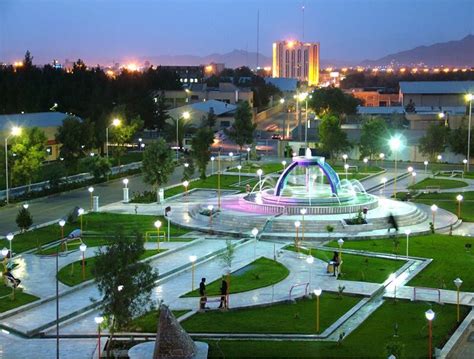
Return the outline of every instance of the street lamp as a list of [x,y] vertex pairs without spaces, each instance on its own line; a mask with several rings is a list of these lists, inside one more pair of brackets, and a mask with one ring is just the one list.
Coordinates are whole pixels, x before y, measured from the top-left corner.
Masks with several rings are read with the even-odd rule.
[[239,181],[238,183],[240,187],[241,181],[241,171],[242,167],[243,166],[239,165],[237,167],[239,174]]
[[212,227],[212,220],[213,210],[214,206],[211,204],[207,206],[207,208],[209,212],[209,225],[211,229]]
[[101,357],[101,325],[105,319],[101,316],[98,317],[95,317],[94,320],[98,327],[98,358],[100,359]]
[[411,174],[412,176],[412,185],[415,185],[416,183],[416,178],[417,174],[414,170]]
[[431,309],[429,309],[429,310],[425,312],[425,316],[428,321],[429,332],[428,343],[429,358],[431,359],[432,357],[432,322],[435,317],[435,312]]
[[286,169],[287,161],[285,160],[284,159],[281,163],[283,167],[283,171]]
[[458,203],[458,214],[457,212],[458,218],[461,218],[461,203],[463,199],[463,196],[460,194],[459,193],[456,197],[456,199]]
[[438,206],[434,204],[430,207],[430,208],[432,212],[432,218],[433,230],[435,227],[435,215],[438,209]]
[[438,113],[438,117],[440,120],[444,120],[444,123],[445,127],[448,127],[448,116],[449,116],[447,112],[445,111],[446,112],[442,112]]
[[246,148],[247,154],[247,162],[249,162],[250,151],[251,151],[250,147],[248,147]]
[[120,126],[121,122],[118,118],[114,118],[116,119],[113,119],[112,123],[106,127],[106,155],[107,161],[109,158],[109,149],[108,151],[109,143],[109,128],[113,126],[113,127],[117,127]]
[[346,162],[346,164],[344,164],[345,173],[346,181],[348,178],[348,172],[349,166]]
[[93,188],[92,186],[88,188],[88,192],[90,193],[90,211],[94,210],[93,209],[93,198],[94,186]]
[[301,241],[304,241],[305,229],[305,217],[304,217],[307,212],[306,208],[302,208],[301,210],[300,208],[300,213],[302,216],[302,222],[301,220],[302,226]]
[[470,93],[465,95],[465,100],[469,102],[469,109],[468,128],[468,134],[467,153],[467,172],[471,171],[470,170],[470,147],[471,131],[472,111],[472,103],[474,98],[474,94]]
[[426,159],[424,162],[425,170],[425,175],[427,172],[427,168],[429,163]]
[[397,170],[398,152],[399,148],[400,150],[401,145],[401,141],[399,137],[392,137],[389,141],[389,145],[391,150],[395,153],[395,169],[394,186],[393,195],[396,200],[396,195],[397,175]]
[[192,291],[194,291],[194,287],[195,267],[195,263],[197,259],[197,256],[193,255],[189,256],[189,258],[192,265]]
[[346,164],[348,157],[348,155],[347,154],[343,154],[342,157],[344,161],[345,165]]
[[438,155],[437,158],[438,162],[441,162],[442,158],[442,155]]
[[67,222],[63,219],[60,219],[58,223],[61,229],[61,239],[64,239],[64,227],[66,223]]
[[320,315],[319,304],[320,296],[322,293],[322,289],[320,288],[318,288],[314,290],[314,294],[316,297],[316,332],[319,333],[320,329]]
[[457,289],[457,322],[460,322],[460,288],[463,282],[459,277],[454,280],[454,283]]
[[157,230],[157,249],[159,252],[160,248],[160,232],[159,230],[162,224],[161,221],[158,220],[154,222],[154,225]]
[[301,224],[301,222],[300,221],[296,221],[294,222],[295,230],[295,246],[298,253],[299,253],[299,228]]
[[463,159],[463,162],[462,160],[464,167],[463,165],[464,171],[465,172],[467,172],[466,166],[468,161],[466,160],[468,159]]
[[383,166],[383,162],[385,155],[384,153],[381,153],[380,152],[379,157],[381,161],[381,166]]
[[21,206],[26,210],[29,208],[29,204],[27,203],[25,203]]
[[407,169],[408,172],[411,173],[413,172],[414,168],[411,166],[410,165]]
[[6,189],[6,204],[9,204],[9,188],[8,169],[8,139],[13,136],[18,136],[20,135],[22,130],[20,127],[14,126],[11,130],[9,135],[5,137],[5,169]]
[[78,211],[78,215],[80,218],[80,228],[81,238],[83,235],[83,221],[82,217],[84,213],[84,209],[83,208],[79,208]]
[[405,231],[406,237],[406,257],[408,260],[409,252],[409,237],[411,233],[411,230],[410,229],[406,229]]
[[187,190],[189,185],[189,181],[185,180],[186,181],[183,181],[182,185],[184,186],[185,190],[185,197],[187,197]]
[[211,175],[215,174],[214,173],[214,165],[215,157],[213,156],[212,155],[210,159],[211,161]]
[[314,257],[310,254],[309,254],[306,259],[307,264],[308,262],[309,268],[309,291],[311,291],[311,285],[312,269],[312,265],[314,261]]
[[83,243],[79,246],[80,251],[82,254],[82,279],[85,280],[85,252],[87,248],[87,245]]
[[257,236],[258,232],[259,232],[257,228],[253,228],[251,232],[251,233],[254,238],[254,261],[256,258],[256,250]]
[[363,161],[365,165],[365,169],[367,173],[368,159],[366,156],[363,160]]
[[342,247],[344,243],[344,241],[341,237],[337,242],[339,247],[339,261],[340,263],[339,268],[339,272],[341,272],[340,267],[341,269],[342,259]]
[[123,192],[123,201],[124,203],[128,203],[129,201],[129,190],[128,186],[129,180],[126,178],[122,181],[124,185]]
[[234,156],[233,152],[231,152],[229,153],[230,161],[230,167],[232,167],[233,159],[233,154]]
[[381,180],[381,181],[383,185],[383,192],[385,192],[385,185],[386,187],[387,178],[385,177],[384,176]]
[[10,265],[13,259],[12,245],[12,241],[14,238],[14,234],[12,233],[8,233],[6,237],[9,242],[9,250],[10,256],[9,261]]
[[259,191],[261,194],[262,190],[262,179],[263,171],[262,169],[258,169],[257,172],[257,174],[259,178]]

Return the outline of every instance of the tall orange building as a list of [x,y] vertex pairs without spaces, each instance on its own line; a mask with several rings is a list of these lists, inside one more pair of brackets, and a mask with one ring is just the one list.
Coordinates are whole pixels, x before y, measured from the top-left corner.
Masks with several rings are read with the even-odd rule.
[[273,60],[272,73],[273,77],[294,78],[300,81],[308,82],[308,86],[314,86],[319,84],[319,75],[320,61],[319,57],[320,47],[319,43],[311,43],[296,41],[281,41],[273,43]]

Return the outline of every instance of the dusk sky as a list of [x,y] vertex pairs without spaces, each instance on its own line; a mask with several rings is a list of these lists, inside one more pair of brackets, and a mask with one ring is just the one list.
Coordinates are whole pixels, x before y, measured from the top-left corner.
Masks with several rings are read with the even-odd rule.
[[321,58],[326,59],[362,60],[368,58],[377,58],[391,53],[421,45],[460,39],[474,32],[474,0],[311,0],[307,1],[285,0],[116,0],[0,0],[0,61],[12,61],[21,59],[28,48],[38,63],[50,62],[53,58],[74,60],[80,58],[92,63],[130,60],[149,55],[178,55],[182,54],[207,55],[216,52],[223,53],[238,49],[256,50],[257,9],[260,9],[260,52],[270,57],[272,41],[280,39],[301,39],[302,29],[302,5],[305,4],[305,40],[321,42]]

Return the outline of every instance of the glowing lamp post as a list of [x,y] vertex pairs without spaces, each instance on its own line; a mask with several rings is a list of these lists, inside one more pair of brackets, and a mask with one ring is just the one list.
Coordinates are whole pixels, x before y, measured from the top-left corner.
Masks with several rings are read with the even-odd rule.
[[128,203],[129,201],[129,190],[128,186],[129,180],[126,178],[122,181],[124,185],[123,192],[123,201],[124,203]]
[[456,199],[458,203],[458,210],[457,212],[458,218],[461,218],[461,203],[463,200],[463,196],[460,194],[456,196]]
[[9,263],[11,263],[13,259],[12,244],[12,240],[13,242],[14,237],[13,233],[8,233],[6,237],[9,243],[9,252],[10,254]]
[[339,260],[341,263],[342,259],[342,247],[344,243],[344,241],[341,237],[337,242],[339,247]]
[[21,206],[26,210],[29,208],[29,204],[27,203],[25,203]]
[[215,157],[213,156],[212,155],[210,159],[211,161],[211,175],[215,174],[214,173],[214,165]]
[[94,320],[98,327],[98,358],[100,359],[101,357],[101,324],[103,323],[104,319],[103,317],[99,316],[100,317],[95,317]]
[[93,188],[92,186],[88,188],[88,192],[90,193],[90,211],[94,210],[93,209],[93,198],[94,186]]
[[159,252],[160,248],[160,228],[162,224],[161,221],[158,220],[154,222],[154,225],[157,230],[157,249]]
[[259,191],[261,194],[262,190],[262,179],[263,171],[262,169],[258,169],[257,172],[257,174],[259,178]]
[[295,246],[298,253],[299,253],[299,228],[301,224],[301,222],[300,221],[296,221],[294,222],[295,230]]
[[81,238],[83,235],[83,219],[82,217],[84,213],[85,212],[83,208],[79,208],[78,211],[78,215],[80,218],[80,224]]
[[430,207],[430,208],[432,212],[432,218],[433,230],[435,227],[435,219],[436,213],[438,209],[438,206],[434,204]]
[[470,93],[465,95],[465,100],[470,103],[469,104],[469,108],[468,127],[468,132],[467,151],[467,172],[471,171],[470,170],[470,151],[471,131],[472,111],[472,103],[474,98],[474,94]]
[[383,185],[383,190],[381,191],[385,192],[386,182],[387,182],[387,178],[383,177],[381,181]]
[[194,291],[195,271],[195,263],[197,259],[197,256],[193,255],[189,256],[189,258],[192,265],[192,291]]
[[306,257],[306,262],[308,263],[309,267],[309,291],[311,291],[311,287],[312,271],[312,265],[314,262],[314,257],[312,255],[308,255],[307,259]]
[[347,163],[348,155],[347,154],[343,154],[342,157],[344,161],[344,165],[345,164]]
[[254,238],[254,261],[256,258],[256,248],[257,238],[258,232],[259,232],[257,228],[253,228],[251,232],[251,233]]
[[380,152],[379,157],[381,161],[381,166],[383,166],[383,162],[385,155],[384,153],[381,153]]
[[233,156],[234,156],[233,152],[231,152],[229,153],[230,163],[230,167],[232,167],[233,160]]
[[405,231],[406,237],[406,258],[408,258],[409,254],[409,237],[411,233],[411,230],[410,229],[406,229]]
[[454,281],[457,291],[457,322],[460,322],[460,288],[463,282],[460,278],[456,278]]
[[398,152],[401,147],[401,141],[399,137],[392,137],[389,141],[389,145],[391,150],[394,152],[395,156],[395,163],[394,165],[395,169],[394,186],[393,195],[396,200],[396,195],[397,177],[398,173],[397,172]]
[[344,164],[345,173],[346,181],[348,178],[348,172],[349,166],[346,162],[346,164]]
[[316,297],[316,332],[319,333],[320,329],[320,313],[319,304],[320,296],[322,293],[322,289],[320,288],[318,288],[314,290],[314,294]]
[[207,206],[208,212],[209,210],[209,225],[211,229],[212,227],[212,219],[214,206],[211,204]]
[[281,163],[283,167],[283,171],[286,169],[287,161],[283,160]]
[[5,170],[6,190],[5,194],[6,196],[6,204],[9,204],[9,180],[8,173],[9,175],[8,162],[8,139],[13,136],[17,136],[21,135],[22,129],[16,126],[11,129],[10,134],[5,137]]
[[238,183],[240,187],[241,181],[241,171],[242,167],[243,166],[239,165],[237,167],[239,174],[239,181]]
[[427,169],[429,162],[425,160],[424,163],[425,170],[425,174],[427,174]]
[[415,185],[416,183],[416,178],[417,174],[414,170],[411,175],[412,175],[412,185]]
[[67,222],[63,219],[60,219],[58,223],[61,229],[61,239],[65,238],[64,237],[64,227],[66,223]]
[[433,310],[429,309],[429,310],[425,312],[425,316],[428,321],[428,349],[429,355],[427,356],[431,359],[432,357],[432,322],[435,317],[435,313]]
[[366,156],[363,160],[365,167],[366,172],[367,172],[368,160],[368,159]]
[[113,127],[117,127],[120,126],[121,122],[118,118],[115,118],[110,125],[106,127],[106,155],[107,161],[109,158],[109,152],[108,147],[109,149],[109,128],[113,126]]
[[79,247],[80,251],[82,254],[82,279],[85,280],[85,252],[87,248],[87,245],[83,243]]
[[184,186],[185,192],[185,197],[187,197],[187,192],[189,184],[189,181],[185,180],[186,181],[183,181],[182,185]]
[[437,158],[438,162],[441,162],[442,158],[442,155],[438,155]]
[[248,146],[246,150],[247,152],[247,162],[249,162],[251,148],[249,147]]
[[468,171],[466,170],[467,162],[468,162],[467,159],[463,159],[462,163],[463,161],[463,163],[464,172]]

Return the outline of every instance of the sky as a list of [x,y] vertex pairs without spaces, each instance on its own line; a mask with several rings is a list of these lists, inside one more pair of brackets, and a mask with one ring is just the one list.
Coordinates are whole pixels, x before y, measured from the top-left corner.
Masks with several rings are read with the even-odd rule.
[[202,56],[214,53],[224,53],[237,49],[256,51],[257,43],[257,10],[260,16],[260,53],[271,57],[271,43],[280,39],[302,39],[304,6],[304,40],[321,42],[321,59],[353,61],[378,58],[391,53],[433,43],[460,39],[469,34],[474,34],[474,0],[253,0],[10,0],[0,0],[0,61],[14,61],[22,58],[26,50],[31,50],[35,63],[46,63],[54,59],[83,59],[88,63],[109,63],[113,61],[132,61],[144,56],[189,54]]

